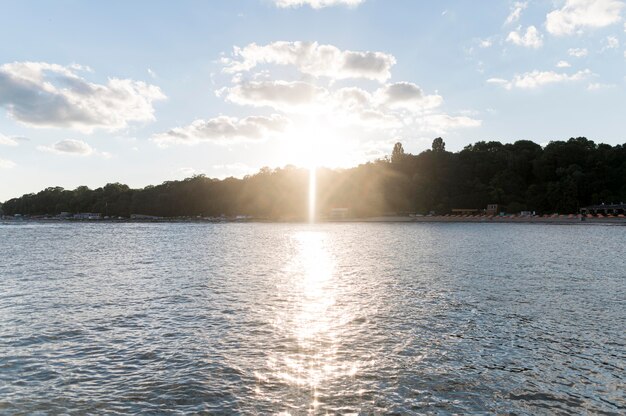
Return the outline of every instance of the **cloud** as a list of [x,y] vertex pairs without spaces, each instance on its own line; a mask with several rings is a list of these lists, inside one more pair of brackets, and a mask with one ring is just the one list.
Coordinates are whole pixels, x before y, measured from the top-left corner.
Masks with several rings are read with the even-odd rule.
[[261,107],[268,106],[286,112],[296,112],[309,109],[309,107],[322,100],[327,94],[326,90],[309,83],[298,81],[294,82],[280,81],[255,81],[251,82],[244,82],[231,88],[227,88],[220,91],[220,95],[224,94],[227,100],[240,105],[249,105],[257,107]]
[[372,94],[358,87],[345,87],[334,92],[333,97],[336,103],[343,108],[350,112],[358,111],[372,107],[373,99]]
[[345,125],[352,124],[356,126],[371,129],[399,128],[402,124],[398,116],[394,112],[382,107],[379,95],[376,90],[373,94],[367,91],[357,87],[345,87],[330,93],[329,98],[326,104],[319,105],[327,115],[330,115],[334,122]]
[[567,82],[579,81],[591,75],[591,71],[587,69],[573,74],[558,73],[553,71],[534,71],[515,75],[511,81],[499,78],[492,78],[487,80],[488,83],[500,85],[509,90],[513,88],[526,89],[535,89],[548,84]]
[[[268,107],[290,119],[278,127],[259,132],[249,127],[241,134],[243,121],[254,117],[240,120],[222,116],[206,121],[202,120],[153,136],[152,140],[162,147],[172,144],[205,141],[217,143],[230,143],[232,138],[246,140],[270,136],[283,137],[316,137],[339,138],[346,142],[363,141],[372,137],[392,137],[399,134],[417,135],[480,126],[482,121],[465,114],[448,114],[441,109],[444,99],[438,93],[428,94],[413,82],[386,82],[391,76],[391,68],[397,62],[392,55],[382,52],[362,52],[343,50],[331,45],[321,45],[316,42],[275,42],[265,45],[250,44],[241,48],[235,47],[232,56],[222,59],[223,73],[232,74],[230,84],[216,91],[217,96],[233,104],[255,107]],[[297,70],[296,79],[283,79],[284,70],[273,66],[289,66]],[[380,82],[378,86],[367,83],[354,84],[358,78]],[[351,80],[338,84],[335,80]],[[319,128],[323,133],[314,133]]]
[[369,129],[389,129],[402,127],[402,121],[398,114],[388,113],[382,111],[371,109],[366,109],[353,114],[345,114],[344,116],[346,121],[351,121],[355,124],[361,127],[365,127]]
[[569,50],[568,48],[568,53],[570,56],[577,57],[584,57],[588,55],[588,50],[585,48],[570,48]]
[[4,107],[12,118],[26,125],[34,127],[70,128],[88,133],[99,128],[111,131],[126,127],[129,122],[154,120],[153,102],[164,99],[165,96],[158,87],[141,82],[127,79],[109,78],[105,84],[91,83],[80,76],[78,71],[91,71],[87,68],[78,65],[64,66],[42,62],[15,62],[0,65],[0,107]]
[[334,90],[299,81],[295,82],[279,81],[255,81],[242,83],[233,87],[222,89],[218,94],[225,96],[228,101],[238,104],[259,107],[267,106],[284,113],[311,116],[331,115],[335,123],[345,125],[355,124],[370,128],[385,128],[398,127],[402,124],[399,120],[411,115],[421,115],[438,107],[443,103],[443,98],[438,94],[428,95],[424,94],[421,88],[415,84],[406,82],[387,84],[371,93],[358,87],[346,87]]
[[86,156],[91,155],[95,151],[90,145],[85,142],[80,140],[70,139],[66,139],[57,142],[50,146],[38,146],[38,150],[52,153],[65,155]]
[[408,82],[398,82],[383,86],[371,93],[358,88],[342,88],[331,95],[334,103],[329,106],[335,120],[342,118],[347,122],[352,122],[356,125],[361,127],[365,126],[376,129],[397,129],[401,128],[441,133],[453,129],[481,126],[482,121],[468,117],[457,117],[442,113],[438,109],[443,103],[443,97],[437,94],[425,94],[418,85]]
[[[392,130],[402,128],[423,128],[433,132],[432,126],[437,126],[436,131],[442,131],[444,124],[448,129],[455,128],[472,127],[480,124],[480,121],[468,118],[460,119],[440,113],[436,110],[443,104],[443,97],[437,94],[426,94],[418,85],[408,82],[390,83],[371,91],[356,87],[344,87],[336,89],[330,87],[321,87],[302,81],[291,82],[285,81],[240,81],[236,80],[239,84],[221,90],[217,93],[233,103],[258,107],[265,106],[298,117],[314,117],[332,123],[335,128],[362,129],[370,131]],[[430,120],[426,116],[434,116]]]
[[510,13],[505,21],[505,25],[507,25],[515,22],[518,21],[521,15],[522,11],[526,9],[528,5],[528,2],[515,2],[512,7]]
[[509,83],[509,81],[505,79],[501,78],[497,78],[495,77],[494,78],[490,78],[487,80],[487,84],[488,83],[500,85],[504,85],[503,86]]
[[526,31],[522,36],[520,33],[521,27],[516,31],[511,31],[508,36],[506,40],[517,45],[526,47],[535,48],[535,49],[540,48],[543,44],[542,36],[538,31],[535,26],[529,26]]
[[299,7],[307,5],[315,9],[319,9],[332,6],[336,6],[340,5],[352,7],[356,7],[366,0],[274,0],[275,5],[280,8]]
[[612,36],[608,36],[605,40],[604,42],[605,44],[603,48],[602,48],[600,52],[603,52],[607,50],[619,48],[620,44],[619,39],[616,37]]
[[567,61],[563,60],[560,60],[556,65],[556,67],[561,68],[567,68],[571,67],[571,63],[570,65]]
[[233,73],[249,71],[259,65],[265,64],[288,65],[295,66],[300,72],[317,77],[327,77],[333,79],[363,78],[383,82],[390,78],[390,69],[397,61],[392,55],[380,52],[343,51],[332,45],[321,45],[316,42],[285,42],[281,41],[264,45],[250,44],[242,48],[234,47],[233,58],[223,58],[222,62],[225,66],[223,70],[227,73]]
[[546,28],[549,33],[558,36],[569,35],[582,32],[586,29],[593,29],[605,27],[619,22],[621,19],[621,11],[625,4],[617,0],[566,0],[564,6],[547,14],[546,19]]
[[588,92],[589,91],[595,91],[613,88],[617,87],[616,86],[615,84],[592,83],[590,83],[587,87]]
[[16,166],[16,165],[13,161],[6,159],[4,159],[0,158],[0,169],[10,169]]
[[194,144],[199,142],[206,141],[221,143],[245,140],[256,140],[261,139],[271,134],[284,131],[289,122],[285,117],[278,115],[273,115],[269,117],[261,116],[250,116],[245,118],[239,119],[233,117],[221,116],[206,120],[197,120],[189,125],[172,129],[166,132],[154,135],[151,139],[161,147],[166,147],[171,144]]
[[443,98],[439,95],[424,95],[420,87],[415,84],[407,82],[397,82],[399,83],[390,84],[376,91],[375,96],[377,96],[383,105],[393,109],[405,109],[413,111],[421,111],[438,107],[442,104]]
[[18,145],[18,140],[15,138],[9,137],[2,134],[0,134],[0,145],[9,146],[10,146],[14,147]]

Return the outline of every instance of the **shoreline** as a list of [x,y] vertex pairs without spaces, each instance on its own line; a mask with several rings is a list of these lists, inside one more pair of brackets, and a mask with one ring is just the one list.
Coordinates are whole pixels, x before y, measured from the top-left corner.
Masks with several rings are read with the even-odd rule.
[[347,219],[327,220],[322,222],[335,222],[339,223],[348,222],[384,222],[407,223],[470,223],[491,224],[504,223],[509,224],[513,223],[518,224],[540,224],[595,225],[626,225],[626,218],[597,218],[597,217],[581,219],[580,217],[516,217],[461,217],[439,216],[426,216],[422,217],[379,217],[352,219]]
[[[348,223],[456,223],[493,224],[503,223],[508,224],[536,224],[559,225],[607,225],[626,226],[626,218],[618,217],[601,218],[593,217],[582,220],[580,216],[571,217],[567,216],[552,217],[516,217],[504,216],[484,217],[486,216],[474,217],[428,216],[418,217],[396,216],[380,216],[378,217],[331,219],[322,219],[315,222],[319,224]],[[251,219],[205,218],[165,218],[143,219],[68,219],[46,218],[24,218],[20,219],[1,219],[0,224],[53,223],[92,224],[103,223],[137,223],[141,224],[158,223],[185,223],[208,224],[244,223],[272,223],[276,224],[291,223],[307,223],[306,221],[290,220]]]

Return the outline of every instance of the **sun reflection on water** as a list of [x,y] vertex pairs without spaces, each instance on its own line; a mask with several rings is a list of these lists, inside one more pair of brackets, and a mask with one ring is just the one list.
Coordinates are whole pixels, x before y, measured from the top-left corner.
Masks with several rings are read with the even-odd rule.
[[314,231],[302,231],[292,237],[296,251],[295,255],[286,268],[290,281],[278,290],[289,292],[291,301],[288,306],[277,311],[274,325],[277,331],[283,334],[289,348],[274,353],[268,357],[267,366],[269,374],[256,374],[258,383],[279,382],[299,391],[298,395],[303,399],[308,398],[309,411],[315,411],[324,401],[324,389],[339,378],[355,376],[358,370],[357,365],[341,359],[339,351],[342,327],[350,318],[348,311],[337,306],[339,291],[334,261],[327,247],[329,243],[327,233]]

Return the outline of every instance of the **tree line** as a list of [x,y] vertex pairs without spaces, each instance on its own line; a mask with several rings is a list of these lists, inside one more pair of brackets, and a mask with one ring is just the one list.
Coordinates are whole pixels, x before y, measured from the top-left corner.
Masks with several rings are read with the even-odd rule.
[[[448,213],[455,208],[470,209],[485,208],[487,204],[498,204],[508,212],[533,211],[540,213],[577,213],[580,207],[594,204],[626,201],[626,145],[597,144],[583,136],[563,141],[553,141],[543,147],[527,139],[505,144],[495,141],[479,141],[458,152],[446,152],[444,139],[435,138],[431,148],[416,155],[405,152],[401,143],[396,143],[390,156],[349,169],[317,169],[317,210],[320,215],[326,214],[333,208],[348,208],[354,217],[363,217],[396,213]],[[170,181],[140,189],[132,189],[123,184],[113,182],[95,190],[82,186],[72,190],[54,187],[6,201],[0,207],[5,215],[56,215],[62,212],[94,212],[102,215],[128,217],[133,213],[166,217],[195,216],[205,217],[246,215],[257,218],[297,220],[307,217],[309,171],[291,166],[278,169],[264,168],[254,175],[220,180],[198,175],[179,181]]]

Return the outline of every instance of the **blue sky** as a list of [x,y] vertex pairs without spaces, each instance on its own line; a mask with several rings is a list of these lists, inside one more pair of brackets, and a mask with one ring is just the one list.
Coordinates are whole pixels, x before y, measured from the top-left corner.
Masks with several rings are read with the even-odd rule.
[[542,144],[581,135],[606,144],[623,144],[626,47],[625,2],[618,0],[499,1],[329,0],[127,1],[0,1],[0,171],[0,201],[55,185],[71,189],[83,184],[93,188],[117,181],[138,187],[202,173],[212,177],[241,176],[256,172],[262,166],[281,167],[285,165],[347,167],[389,154],[395,141],[401,141],[407,151],[416,153],[429,147],[433,137],[443,136],[449,150],[458,150],[477,140],[513,141],[527,138]]

